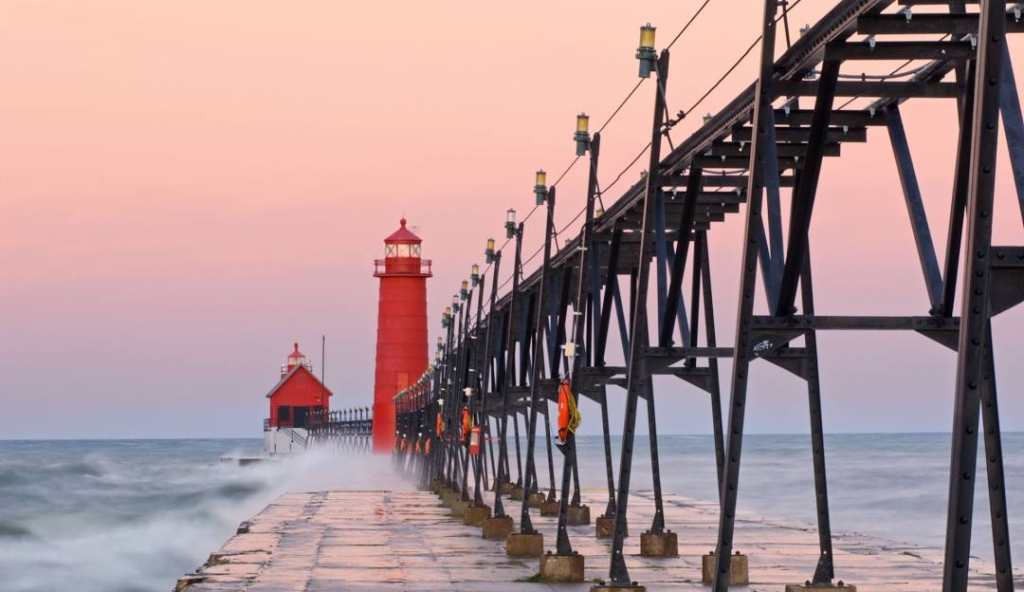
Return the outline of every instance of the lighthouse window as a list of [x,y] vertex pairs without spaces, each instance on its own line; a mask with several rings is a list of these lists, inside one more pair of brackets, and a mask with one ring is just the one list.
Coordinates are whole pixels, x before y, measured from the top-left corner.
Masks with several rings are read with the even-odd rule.
[[411,253],[410,245],[406,244],[401,244],[397,246],[398,257],[410,257],[410,251]]
[[386,247],[385,257],[389,257],[388,258],[397,256],[396,255],[396,250],[395,245],[387,244]]

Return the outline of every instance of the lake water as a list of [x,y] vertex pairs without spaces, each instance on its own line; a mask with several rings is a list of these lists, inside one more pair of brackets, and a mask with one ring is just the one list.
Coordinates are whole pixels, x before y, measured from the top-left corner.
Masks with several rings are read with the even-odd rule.
[[[197,567],[232,535],[237,526],[286,490],[407,488],[383,458],[313,454],[288,462],[239,467],[218,462],[223,454],[258,454],[261,440],[0,441],[0,588],[14,592],[65,590],[104,592],[170,590],[179,576]],[[834,532],[862,532],[919,545],[941,547],[943,539],[950,437],[936,434],[891,434],[883,435],[831,435],[826,439]],[[741,510],[811,524],[815,515],[809,439],[805,436],[753,435],[746,437],[739,500]],[[710,436],[669,436],[660,439],[664,489],[701,500],[717,498],[713,443]],[[1024,532],[1024,434],[1004,435],[1011,533],[1016,541]],[[600,438],[590,436],[579,441],[583,487],[604,488],[604,468]],[[974,555],[988,558],[992,553],[984,485],[978,489]],[[650,475],[645,438],[637,438],[633,489],[650,489]],[[543,455],[539,463],[542,485],[547,485],[547,465]],[[619,439],[613,439],[613,453],[618,456]]]

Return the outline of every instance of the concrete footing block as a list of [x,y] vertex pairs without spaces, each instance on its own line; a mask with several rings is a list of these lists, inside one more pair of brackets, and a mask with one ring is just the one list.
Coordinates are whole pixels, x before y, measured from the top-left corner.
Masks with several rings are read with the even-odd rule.
[[[732,556],[730,564],[730,571],[729,586],[747,586],[749,582],[748,558],[738,552]],[[702,556],[702,582],[705,584],[711,584],[715,573],[715,564],[716,558],[714,552]]]
[[543,534],[537,532],[533,533],[510,533],[506,539],[506,555],[513,557],[539,557],[543,555],[544,548],[543,539]]
[[510,482],[503,482],[499,487],[499,491],[500,495],[507,496],[511,494],[514,488],[514,484]]
[[590,509],[587,505],[581,505],[577,506],[568,506],[567,523],[571,526],[578,526],[589,525],[591,522]]
[[443,507],[450,508],[453,502],[461,499],[461,494],[457,492],[448,490],[444,492],[441,497],[442,505]]
[[450,516],[458,518],[463,518],[465,514],[466,509],[471,506],[471,502],[458,499],[451,502],[450,509]]
[[513,519],[509,516],[502,516],[500,517],[489,517],[484,519],[482,537],[487,540],[506,540],[513,530]]
[[530,495],[528,504],[530,508],[540,508],[541,506],[547,499],[545,494],[540,492],[535,492]]
[[491,508],[486,505],[473,505],[465,508],[463,515],[463,524],[465,525],[479,527],[483,526],[485,520],[491,516]]
[[556,501],[543,501],[540,505],[540,515],[550,517],[557,517],[559,513],[560,502]]
[[801,585],[786,585],[785,592],[857,592],[857,586],[846,584],[841,580],[834,584],[823,584],[813,585],[808,581]]
[[[596,520],[596,534],[597,538],[611,538],[614,536],[615,518],[614,516],[599,516]],[[628,526],[628,521],[625,536],[629,537]]]
[[524,489],[521,487],[513,487],[513,488],[510,494],[510,499],[514,501],[522,501],[524,494]]
[[640,555],[646,557],[678,557],[678,543],[677,534],[670,531],[659,533],[647,532],[641,533]]
[[434,479],[430,485],[430,491],[433,493],[438,494],[442,485],[441,479]]
[[584,571],[585,561],[584,557],[575,552],[571,555],[556,555],[549,552],[540,558],[540,579],[545,582],[554,583],[580,583],[584,581]]

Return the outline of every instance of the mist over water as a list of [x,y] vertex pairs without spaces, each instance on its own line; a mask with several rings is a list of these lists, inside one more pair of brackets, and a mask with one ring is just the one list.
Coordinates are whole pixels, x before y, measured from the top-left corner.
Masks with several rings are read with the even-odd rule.
[[400,489],[408,487],[381,458],[315,452],[280,462],[240,467],[218,461],[223,454],[260,453],[261,440],[142,440],[138,441],[0,441],[0,589],[10,592],[47,592],[72,589],[79,592],[171,591],[177,578],[201,564],[233,534],[240,522],[254,515],[283,492],[331,489]]
[[[171,590],[177,578],[199,566],[232,535],[241,521],[251,518],[284,491],[411,489],[410,485],[394,473],[387,457],[316,452],[280,462],[239,467],[218,462],[222,455],[260,453],[261,440],[44,441],[0,441],[0,590],[7,592],[126,592]],[[940,548],[943,543],[948,482],[949,436],[945,434],[844,434],[825,437],[833,532],[862,532],[898,542]],[[809,438],[805,435],[752,435],[745,437],[739,496],[739,510],[811,526],[815,520],[813,478]],[[704,501],[717,498],[713,439],[709,436],[662,435],[659,439],[664,490]],[[1024,539],[1024,433],[1004,434],[1005,473],[1012,542]],[[582,484],[595,499],[604,501],[605,469],[600,436],[581,436],[579,441]],[[992,546],[983,466],[978,469],[973,555],[990,560]],[[635,440],[633,490],[651,489],[648,443],[642,435]],[[543,437],[537,437],[540,486],[548,487],[549,475]],[[618,458],[622,439],[612,438],[613,457]],[[560,452],[554,451],[556,479],[560,480]],[[512,475],[516,475],[514,446],[510,446]]]

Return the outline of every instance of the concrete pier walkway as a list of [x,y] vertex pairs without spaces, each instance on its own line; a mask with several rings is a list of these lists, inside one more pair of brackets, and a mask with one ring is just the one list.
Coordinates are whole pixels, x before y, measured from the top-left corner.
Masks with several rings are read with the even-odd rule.
[[[250,591],[257,592],[390,591],[583,591],[607,574],[609,542],[594,537],[594,526],[570,527],[574,548],[586,557],[586,584],[550,584],[525,582],[538,571],[539,559],[508,559],[502,542],[482,540],[481,529],[462,525],[430,492],[358,491],[330,491],[285,494],[248,522],[202,568],[180,579],[176,590],[194,592]],[[707,590],[701,583],[701,555],[713,549],[717,523],[717,505],[671,495],[665,496],[666,527],[679,533],[679,558],[652,559],[639,556],[639,534],[653,517],[653,504],[643,491],[630,498],[630,537],[625,540],[631,577],[651,590]],[[901,544],[855,533],[834,537],[836,576],[862,591],[929,592],[941,589],[941,549]],[[736,548],[749,556],[750,586],[734,590],[783,592],[786,584],[803,583],[813,572],[817,557],[816,532],[801,525],[741,514],[736,536]],[[971,590],[995,590],[992,564],[978,559],[972,565]],[[530,518],[544,535],[546,549],[554,549],[556,518],[539,517],[535,509]],[[595,518],[604,510],[595,496],[587,496]],[[1017,573],[1017,583],[1024,583],[1024,575]]]

